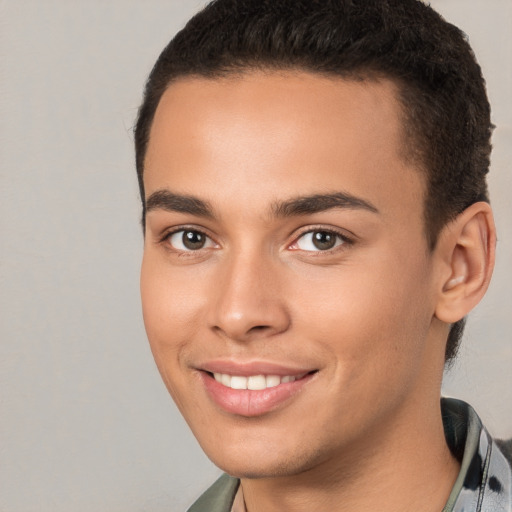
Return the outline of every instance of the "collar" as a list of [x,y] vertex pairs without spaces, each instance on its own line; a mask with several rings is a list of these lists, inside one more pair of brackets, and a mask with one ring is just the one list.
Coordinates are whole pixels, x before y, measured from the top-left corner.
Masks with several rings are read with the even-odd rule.
[[445,433],[448,444],[452,452],[461,462],[461,468],[453,488],[443,512],[512,512],[512,471],[509,462],[485,428],[477,414],[471,406],[463,401],[445,398],[441,398],[441,403]]
[[[486,430],[477,414],[470,405],[462,401],[448,398],[441,398],[441,405],[444,428],[447,442],[453,454],[461,463],[460,471],[447,502],[442,512],[512,512],[512,470],[509,462]],[[198,499],[188,512],[246,512],[239,480],[224,474]]]

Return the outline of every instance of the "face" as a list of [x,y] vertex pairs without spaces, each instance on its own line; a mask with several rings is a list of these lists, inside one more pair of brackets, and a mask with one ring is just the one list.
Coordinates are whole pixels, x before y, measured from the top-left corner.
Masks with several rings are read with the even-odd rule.
[[141,281],[144,321],[154,357],[167,388],[207,455],[221,468],[237,476],[294,475],[335,461],[397,432],[429,392],[439,396],[434,380],[442,370],[443,354],[431,341],[435,299],[432,280],[432,258],[427,249],[422,213],[424,192],[423,176],[404,159],[402,124],[392,82],[354,82],[302,73],[253,73],[241,77],[213,80],[186,78],[171,85],[159,104],[150,135],[144,178],[147,206],[145,245]]

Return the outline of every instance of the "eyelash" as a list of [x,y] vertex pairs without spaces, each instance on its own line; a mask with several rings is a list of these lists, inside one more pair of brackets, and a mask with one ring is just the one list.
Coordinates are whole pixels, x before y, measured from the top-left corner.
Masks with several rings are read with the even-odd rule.
[[347,249],[347,246],[354,245],[354,239],[348,236],[343,232],[331,227],[327,228],[323,226],[316,226],[312,227],[309,227],[297,235],[292,243],[287,247],[290,247],[298,243],[298,241],[306,235],[316,233],[326,233],[334,236],[342,242],[329,249],[312,251],[304,250],[297,248],[292,250],[308,252],[316,256],[328,255],[329,254]]
[[[331,227],[327,228],[320,226],[308,227],[308,229],[301,232],[295,237],[292,243],[287,245],[287,249],[298,243],[298,241],[306,235],[314,233],[326,233],[334,236],[342,242],[330,249],[322,250],[320,249],[316,251],[312,250],[305,250],[298,248],[290,249],[297,251],[302,251],[313,254],[324,255],[346,249],[346,246],[353,245],[354,240],[343,233]],[[205,237],[214,244],[218,245],[211,236],[207,234],[204,230],[189,226],[181,226],[167,232],[160,238],[159,243],[165,245],[167,250],[177,253],[181,256],[191,256],[200,252],[204,249],[210,249],[202,247],[196,250],[191,249],[187,250],[177,249],[171,245],[170,238],[180,232],[187,232],[196,233]]]
[[196,233],[203,236],[212,242],[216,245],[218,245],[211,236],[207,234],[204,230],[200,229],[190,226],[181,226],[166,232],[160,239],[159,243],[165,246],[166,249],[174,253],[178,253],[179,256],[186,257],[191,256],[200,252],[206,248],[200,248],[196,250],[187,250],[175,249],[170,242],[170,238],[175,235],[181,232],[185,233],[189,232],[192,233]]

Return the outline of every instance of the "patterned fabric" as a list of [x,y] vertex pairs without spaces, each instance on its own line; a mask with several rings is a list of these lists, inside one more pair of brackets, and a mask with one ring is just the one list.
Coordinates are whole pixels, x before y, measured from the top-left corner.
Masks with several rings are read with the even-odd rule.
[[461,460],[461,470],[443,512],[512,512],[512,472],[510,463],[486,430],[476,412],[466,402],[450,399],[442,399],[443,421],[448,444],[455,456]]
[[[511,462],[506,457],[484,427],[475,411],[466,402],[442,397],[441,402],[446,439],[453,454],[461,463],[461,469],[443,512],[512,512],[512,475]],[[224,474],[192,505],[188,512],[246,512],[239,480]]]

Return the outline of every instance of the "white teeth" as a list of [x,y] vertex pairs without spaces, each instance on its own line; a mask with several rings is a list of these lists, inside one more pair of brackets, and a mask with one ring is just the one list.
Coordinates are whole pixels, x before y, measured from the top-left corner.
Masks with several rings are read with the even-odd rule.
[[231,376],[231,386],[229,386],[233,389],[247,389],[247,384],[248,378],[243,376]]
[[264,375],[259,375],[255,376],[251,376],[248,378],[247,385],[247,389],[254,390],[261,390],[266,388],[266,379]]
[[295,376],[285,376],[281,377],[276,375],[270,375],[266,376],[262,375],[256,375],[248,377],[217,373],[213,373],[214,377],[216,381],[224,385],[224,386],[239,390],[247,389],[252,390],[262,390],[268,388],[275,387],[281,384],[290,383],[305,376],[307,374],[303,374]]
[[278,376],[274,375],[270,375],[266,377],[266,387],[273,387],[278,386],[281,382],[281,378]]

